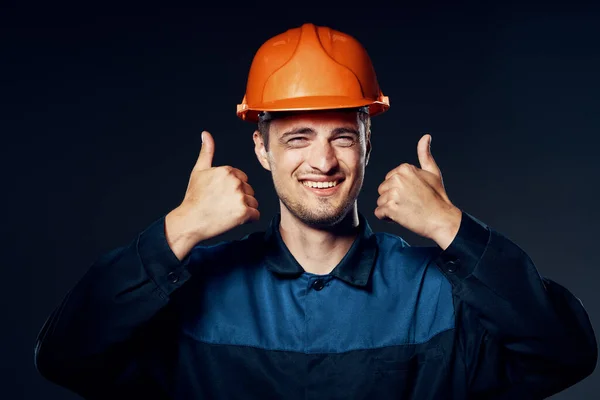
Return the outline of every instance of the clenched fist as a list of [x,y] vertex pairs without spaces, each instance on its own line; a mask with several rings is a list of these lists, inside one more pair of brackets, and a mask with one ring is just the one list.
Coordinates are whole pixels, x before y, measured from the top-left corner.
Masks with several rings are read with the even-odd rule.
[[169,244],[175,255],[182,260],[197,243],[214,237],[226,232],[237,226],[259,219],[258,203],[254,196],[254,191],[248,183],[248,176],[240,170],[229,166],[212,167],[215,146],[213,138],[209,132],[203,131],[202,136],[202,148],[196,163],[192,171],[184,198],[181,204],[167,215],[165,221],[165,233]]

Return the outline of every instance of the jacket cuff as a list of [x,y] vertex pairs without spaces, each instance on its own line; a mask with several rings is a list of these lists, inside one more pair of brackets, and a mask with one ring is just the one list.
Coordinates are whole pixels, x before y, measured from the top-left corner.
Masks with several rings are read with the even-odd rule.
[[449,246],[438,255],[435,262],[440,269],[452,283],[456,283],[468,276],[474,271],[479,261],[483,255],[489,242],[491,233],[489,227],[485,224],[466,212],[462,211],[462,216],[460,225],[457,234]]
[[188,269],[192,251],[184,259],[180,261],[173,252],[167,241],[165,233],[165,216],[154,222],[144,231],[139,235],[137,248],[140,259],[146,271],[150,277],[160,289],[158,292],[160,297],[166,298],[175,290],[188,280],[191,275]]

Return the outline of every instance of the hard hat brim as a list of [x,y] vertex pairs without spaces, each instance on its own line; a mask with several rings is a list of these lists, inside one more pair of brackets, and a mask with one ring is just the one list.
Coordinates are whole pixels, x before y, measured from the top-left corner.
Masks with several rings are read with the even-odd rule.
[[389,109],[389,100],[386,96],[382,96],[377,100],[363,98],[357,99],[349,99],[348,97],[336,96],[316,96],[314,97],[301,97],[285,99],[270,102],[266,102],[259,104],[249,105],[244,102],[237,105],[237,116],[246,121],[253,122],[258,122],[258,114],[263,111],[271,112],[284,111],[308,111],[317,110],[357,108],[359,107],[368,106],[370,116],[374,116],[383,113]]

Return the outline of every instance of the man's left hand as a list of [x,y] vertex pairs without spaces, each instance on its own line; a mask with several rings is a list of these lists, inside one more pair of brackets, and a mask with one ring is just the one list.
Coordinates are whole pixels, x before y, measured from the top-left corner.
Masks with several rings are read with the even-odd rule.
[[458,232],[462,216],[462,211],[451,203],[446,193],[443,182],[441,172],[430,151],[431,135],[426,134],[419,141],[417,147],[418,158],[421,168],[407,163],[402,164],[392,170],[386,175],[385,180],[378,188],[379,197],[375,211],[375,216],[380,219],[393,221],[419,235],[433,240],[444,250],[448,247]]

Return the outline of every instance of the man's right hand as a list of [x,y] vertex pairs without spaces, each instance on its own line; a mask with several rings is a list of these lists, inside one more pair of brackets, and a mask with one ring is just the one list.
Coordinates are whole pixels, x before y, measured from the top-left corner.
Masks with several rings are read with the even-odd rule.
[[165,234],[169,245],[179,260],[183,259],[197,243],[212,238],[228,231],[237,226],[259,219],[258,203],[254,196],[254,191],[248,183],[248,176],[240,170],[229,166],[212,167],[215,145],[210,132],[204,131],[202,135],[202,146],[199,156],[191,174],[183,202],[165,217]]

